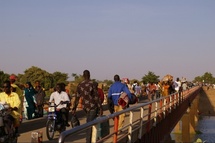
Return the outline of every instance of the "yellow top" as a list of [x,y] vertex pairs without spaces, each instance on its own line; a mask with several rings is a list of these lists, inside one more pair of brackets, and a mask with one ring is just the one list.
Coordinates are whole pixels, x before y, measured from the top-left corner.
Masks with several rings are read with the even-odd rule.
[[[19,97],[17,93],[13,92],[10,92],[12,93],[8,96],[5,92],[1,92],[0,95],[0,102],[1,102],[9,104],[9,106],[13,108],[15,107],[20,108],[20,104],[21,102]],[[20,125],[19,118],[21,117],[20,113],[14,110],[13,110],[11,114],[15,119],[14,124],[15,127],[18,127]]]
[[20,99],[17,93],[13,92],[10,92],[12,93],[8,96],[5,92],[1,92],[0,95],[0,102],[5,102],[10,105],[10,107],[14,108],[15,107],[19,108],[20,107],[20,103],[21,103]]

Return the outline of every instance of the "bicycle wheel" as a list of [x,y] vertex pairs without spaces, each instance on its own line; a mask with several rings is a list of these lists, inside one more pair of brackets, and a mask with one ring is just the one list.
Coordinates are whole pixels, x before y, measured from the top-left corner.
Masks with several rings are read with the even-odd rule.
[[46,134],[48,139],[51,140],[54,138],[55,128],[55,120],[48,120],[46,124]]

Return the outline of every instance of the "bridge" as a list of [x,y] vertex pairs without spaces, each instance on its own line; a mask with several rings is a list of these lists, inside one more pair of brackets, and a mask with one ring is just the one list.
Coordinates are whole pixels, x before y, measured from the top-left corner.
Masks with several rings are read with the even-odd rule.
[[[85,130],[88,128],[93,127],[94,131],[93,138],[93,142],[159,142],[164,142],[169,138],[173,128],[175,133],[182,133],[183,142],[190,142],[190,133],[195,131],[195,125],[198,118],[198,113],[197,108],[200,91],[203,89],[200,87],[195,87],[188,90],[182,92],[181,97],[176,93],[169,95],[169,96],[154,100],[150,102],[146,99],[141,100],[136,104],[130,106],[129,108],[117,113],[111,114],[110,113],[107,108],[107,105],[103,105],[104,111],[104,115],[107,115],[96,120],[88,123],[86,123],[85,113],[81,110],[77,111],[77,115],[82,125],[74,128],[70,127],[67,127],[66,131],[61,134],[57,133],[53,140],[49,141],[46,136],[46,132],[45,128],[47,119],[47,116],[31,120],[25,120],[21,125],[19,130],[20,134],[18,139],[18,143],[31,142],[31,133],[35,131],[41,131],[43,134],[43,143],[57,143],[55,142],[63,143],[78,142],[76,143],[85,142],[86,134]],[[102,138],[97,138],[97,124],[101,123],[109,120],[110,126],[110,134]],[[123,113],[127,114],[125,118],[124,128],[119,132],[117,126],[118,120],[118,116]]]
[[[194,87],[190,89],[183,92],[179,95],[179,93],[175,93],[168,96],[164,97],[145,103],[139,103],[132,106],[124,110],[113,114],[109,114],[96,120],[90,122],[74,128],[67,130],[60,134],[58,139],[58,143],[73,142],[85,142],[86,135],[85,133],[87,128],[93,128],[92,138],[92,142],[98,142],[96,143],[105,142],[111,142],[115,143],[120,142],[159,142],[161,143],[167,141],[173,129],[177,132],[177,131],[183,130],[182,136],[183,142],[190,142],[190,138],[189,136],[190,132],[195,132],[195,124],[198,119],[198,107],[197,109],[198,101],[198,96],[202,88],[200,87]],[[98,138],[99,129],[98,124],[109,121],[110,125],[110,133],[102,138]],[[118,122],[120,114],[126,114],[125,122],[123,128],[119,130],[118,127]],[[178,125],[180,120],[182,121],[182,125]]]

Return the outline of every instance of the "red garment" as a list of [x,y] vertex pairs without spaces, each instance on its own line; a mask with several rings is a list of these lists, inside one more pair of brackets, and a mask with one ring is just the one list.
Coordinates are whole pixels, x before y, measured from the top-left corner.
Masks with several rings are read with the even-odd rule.
[[128,96],[124,91],[120,96],[118,100],[118,105],[121,105],[123,109],[126,108],[129,102],[129,100]]
[[11,75],[10,75],[9,79],[12,80],[16,80],[16,76],[13,74]]
[[156,90],[156,88],[155,84],[149,84],[148,87],[149,92],[152,93]]
[[98,93],[101,101],[101,105],[103,103],[104,99],[104,94],[102,89],[100,88],[98,88]]

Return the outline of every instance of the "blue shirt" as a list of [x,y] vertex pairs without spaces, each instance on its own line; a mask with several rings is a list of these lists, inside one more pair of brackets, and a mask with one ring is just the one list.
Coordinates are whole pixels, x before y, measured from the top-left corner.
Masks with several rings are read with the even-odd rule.
[[126,85],[126,84],[121,83],[120,81],[117,81],[111,85],[109,89],[108,96],[108,98],[112,100],[114,104],[114,105],[118,105],[118,100],[122,92],[128,93],[127,94],[129,98],[130,101],[132,97],[131,93]]

